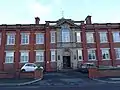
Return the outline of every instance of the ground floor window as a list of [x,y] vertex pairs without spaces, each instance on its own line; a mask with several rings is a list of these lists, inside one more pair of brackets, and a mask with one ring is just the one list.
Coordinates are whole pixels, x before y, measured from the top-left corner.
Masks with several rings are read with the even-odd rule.
[[120,48],[116,48],[118,49],[115,49],[116,57],[116,59],[120,59]]
[[36,51],[36,62],[44,62],[44,51]]
[[82,54],[82,50],[79,49],[78,51],[77,49],[78,61],[82,61],[83,59]]
[[51,60],[52,62],[56,61],[56,55],[55,50],[51,50]]
[[29,52],[27,51],[21,51],[20,60],[21,63],[25,63],[29,61]]
[[14,52],[12,51],[8,51],[6,52],[5,63],[13,63],[14,61]]
[[101,49],[102,53],[102,59],[105,60],[109,60],[110,58],[109,49]]
[[96,51],[93,49],[89,49],[88,52],[88,60],[96,60]]

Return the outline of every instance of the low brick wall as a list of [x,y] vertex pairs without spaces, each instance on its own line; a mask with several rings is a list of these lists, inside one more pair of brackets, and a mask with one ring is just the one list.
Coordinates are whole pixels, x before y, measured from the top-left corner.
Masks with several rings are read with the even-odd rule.
[[20,71],[12,72],[0,72],[0,78],[32,78],[36,79],[43,78],[43,70],[36,70],[33,72],[18,72]]
[[90,68],[89,71],[89,78],[95,78],[102,77],[106,77],[115,76],[113,77],[117,76],[120,76],[120,69],[100,69],[94,68]]

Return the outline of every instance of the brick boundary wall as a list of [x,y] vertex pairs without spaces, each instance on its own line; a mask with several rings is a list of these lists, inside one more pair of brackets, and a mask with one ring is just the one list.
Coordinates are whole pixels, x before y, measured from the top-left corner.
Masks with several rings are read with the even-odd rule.
[[0,78],[7,78],[5,79],[10,78],[20,78],[18,79],[23,78],[30,78],[37,79],[41,78],[42,80],[43,76],[43,70],[36,70],[33,72],[18,72],[20,71],[12,72],[0,72]]
[[93,78],[106,77],[110,77],[113,76],[111,77],[120,76],[120,69],[99,69],[95,68],[91,68],[90,67],[89,72],[88,74],[89,78]]

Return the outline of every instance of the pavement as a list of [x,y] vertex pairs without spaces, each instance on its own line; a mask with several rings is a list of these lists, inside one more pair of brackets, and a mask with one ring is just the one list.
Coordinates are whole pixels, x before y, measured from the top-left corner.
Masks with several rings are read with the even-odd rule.
[[84,74],[80,72],[74,71],[67,71],[63,72],[45,72],[44,75],[43,79],[41,81],[41,77],[40,79],[0,79],[0,87],[9,86],[34,86],[32,87],[36,86],[40,86],[43,87],[41,86],[45,87],[43,86],[52,87],[50,86],[54,87],[53,86],[61,87],[65,86],[64,87],[68,86],[71,87],[80,87],[87,86],[102,85],[107,83],[112,84],[120,83],[120,77],[112,77],[96,78],[92,79],[88,78],[88,74]]

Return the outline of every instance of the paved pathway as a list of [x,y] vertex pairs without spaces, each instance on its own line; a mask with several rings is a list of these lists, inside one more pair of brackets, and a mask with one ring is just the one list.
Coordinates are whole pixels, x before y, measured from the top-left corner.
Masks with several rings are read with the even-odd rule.
[[89,79],[87,74],[83,74],[79,72],[73,71],[69,71],[67,72],[59,72],[45,73],[44,76],[43,80],[40,81],[36,83],[33,83],[33,85],[47,86],[45,85],[50,86],[62,86],[65,85],[63,86],[71,85],[78,86],[83,85],[87,85],[85,84],[90,85],[96,83],[96,84],[100,82]]

